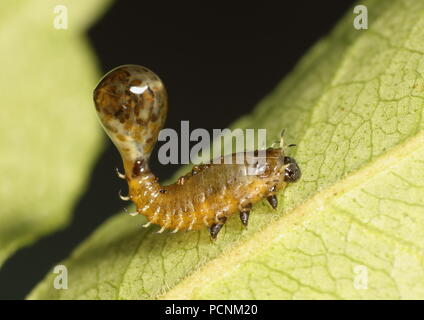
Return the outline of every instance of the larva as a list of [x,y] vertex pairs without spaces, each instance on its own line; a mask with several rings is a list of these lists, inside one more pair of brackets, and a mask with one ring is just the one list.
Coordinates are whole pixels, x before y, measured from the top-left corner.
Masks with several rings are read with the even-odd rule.
[[94,90],[93,97],[98,116],[105,130],[119,151],[123,161],[125,174],[117,174],[128,181],[129,196],[121,198],[133,201],[136,206],[137,214],[145,215],[149,222],[161,226],[160,233],[169,228],[175,232],[185,230],[197,230],[205,226],[209,228],[211,238],[215,239],[228,217],[236,212],[240,212],[240,219],[245,227],[248,223],[251,206],[265,197],[275,210],[277,206],[276,192],[286,187],[287,183],[294,182],[300,178],[301,172],[295,160],[284,155],[283,145],[278,148],[268,148],[265,152],[266,157],[261,169],[257,163],[250,164],[246,161],[241,164],[210,164],[194,166],[191,172],[180,178],[174,184],[163,186],[149,169],[149,158],[165,120],[167,112],[167,94],[162,82],[156,74],[144,67],[136,65],[125,65],[114,69],[105,75]]

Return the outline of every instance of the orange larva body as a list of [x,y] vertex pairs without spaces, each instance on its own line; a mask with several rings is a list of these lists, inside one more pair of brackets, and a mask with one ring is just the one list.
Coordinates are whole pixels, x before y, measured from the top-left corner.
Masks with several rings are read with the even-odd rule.
[[[104,128],[120,152],[124,164],[125,174],[129,187],[129,198],[135,203],[138,213],[146,216],[150,223],[161,225],[161,230],[170,229],[174,231],[195,230],[208,226],[212,237],[214,239],[229,215],[239,212],[243,225],[247,225],[251,205],[266,197],[275,209],[277,202],[275,193],[300,177],[300,171],[295,161],[289,157],[285,157],[281,148],[270,148],[265,151],[265,161],[247,162],[240,164],[213,164],[195,166],[190,173],[180,178],[172,185],[162,186],[148,167],[149,157],[165,120],[167,109],[167,99],[166,92],[160,79],[151,71],[144,67],[133,65],[125,65],[111,71],[101,80],[94,92],[94,99],[97,111]],[[253,155],[257,156],[257,153],[245,153],[245,159]],[[236,154],[231,155],[235,161]]]

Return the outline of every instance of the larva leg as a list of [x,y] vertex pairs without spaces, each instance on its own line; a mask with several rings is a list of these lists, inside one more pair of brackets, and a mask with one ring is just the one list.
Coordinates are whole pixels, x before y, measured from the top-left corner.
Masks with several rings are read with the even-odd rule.
[[269,190],[269,195],[267,197],[267,201],[269,202],[273,209],[276,209],[278,205],[278,201],[276,196],[275,193],[278,187],[274,186]]
[[151,221],[150,221],[145,224],[141,226],[144,228],[146,228],[150,226],[151,225]]
[[278,205],[278,201],[276,196],[274,195],[272,195],[267,197],[267,201],[269,202],[273,209],[276,209]]
[[240,213],[240,218],[242,223],[244,227],[246,227],[248,226],[248,222],[250,211],[252,207],[252,206],[250,203],[241,208]]
[[180,212],[179,217],[179,222],[176,228],[170,233],[177,233],[180,229],[181,227],[184,223],[184,218],[182,212]]
[[161,234],[165,229],[169,228],[168,227],[171,223],[172,218],[171,217],[171,213],[168,212],[165,216],[166,218],[165,217],[165,222],[162,226],[161,229],[156,233]]
[[124,196],[121,194],[121,190],[119,190],[118,194],[121,200],[125,201],[129,201],[130,200],[130,196]]
[[226,221],[228,219],[225,217],[223,217],[219,220],[222,222],[212,224],[209,229],[209,230],[211,237],[212,240],[215,240],[222,227]]
[[244,227],[247,227],[248,225],[248,221],[250,212],[248,211],[244,211],[240,212],[240,218],[242,223]]
[[126,176],[120,172],[118,168],[115,168],[117,176],[118,176],[118,178],[122,179],[126,179]]

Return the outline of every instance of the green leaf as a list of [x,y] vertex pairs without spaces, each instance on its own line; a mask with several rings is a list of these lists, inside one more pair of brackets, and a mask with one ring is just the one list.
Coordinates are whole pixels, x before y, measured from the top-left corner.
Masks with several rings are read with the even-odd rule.
[[302,179],[279,194],[279,213],[274,213],[267,203],[262,202],[254,206],[248,232],[243,230],[236,214],[229,220],[215,245],[210,242],[207,231],[155,235],[156,227],[145,229],[139,227],[145,218],[120,215],[112,218],[101,227],[64,262],[69,272],[69,290],[53,289],[54,274],[49,274],[28,297],[32,299],[147,299],[151,298],[198,299],[290,299],[333,298],[337,299],[368,298],[424,298],[424,124],[422,118],[424,102],[424,2],[410,1],[367,1],[369,16],[369,30],[356,30],[353,26],[354,13],[348,12],[332,33],[313,47],[284,82],[262,101],[255,111],[234,124],[233,128],[267,128],[270,142],[276,138],[281,128],[287,128],[287,141],[299,145],[293,153],[303,172]]
[[58,1],[21,1],[5,2],[0,3],[0,41],[2,48],[2,70],[0,74],[1,99],[3,111],[0,120],[0,154],[0,174],[2,178],[0,189],[0,264],[17,249],[32,242],[41,236],[65,225],[68,221],[75,202],[82,193],[93,162],[102,146],[101,133],[92,111],[91,92],[99,76],[90,46],[84,37],[85,27],[92,21],[100,8],[104,8],[107,2],[98,0],[87,3],[71,1],[60,1],[68,10],[68,29],[55,29],[53,23],[58,14],[53,11]]

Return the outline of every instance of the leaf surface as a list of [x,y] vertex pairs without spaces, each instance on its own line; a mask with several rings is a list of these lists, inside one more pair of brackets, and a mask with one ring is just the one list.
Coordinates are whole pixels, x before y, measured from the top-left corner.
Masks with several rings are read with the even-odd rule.
[[[0,188],[0,264],[17,249],[32,242],[41,236],[64,226],[69,220],[75,202],[83,191],[93,162],[102,146],[101,131],[92,109],[91,91],[99,77],[94,56],[84,36],[85,28],[108,2],[98,0],[89,2],[61,1],[61,5],[67,9],[68,29],[56,29],[53,23],[63,11],[54,11],[58,1],[5,1],[0,4],[0,41],[2,48],[2,70],[0,74],[2,113],[0,120],[0,174],[2,181]],[[56,20],[63,27],[64,20]]]
[[286,140],[299,146],[292,152],[303,172],[302,179],[279,194],[279,208],[275,213],[265,201],[254,206],[248,230],[244,232],[236,214],[227,222],[216,244],[211,244],[207,231],[156,235],[157,227],[142,229],[143,217],[132,218],[122,214],[112,218],[102,226],[64,262],[69,271],[69,290],[55,290],[52,284],[55,275],[49,274],[30,294],[30,299],[154,299],[285,299],[424,298],[424,134],[423,130],[424,82],[424,2],[412,1],[365,1],[369,14],[369,30],[356,30],[353,26],[354,13],[348,12],[331,34],[314,46],[287,78],[248,115],[233,124],[233,128],[268,128],[269,143],[277,137],[281,128],[287,128]]

